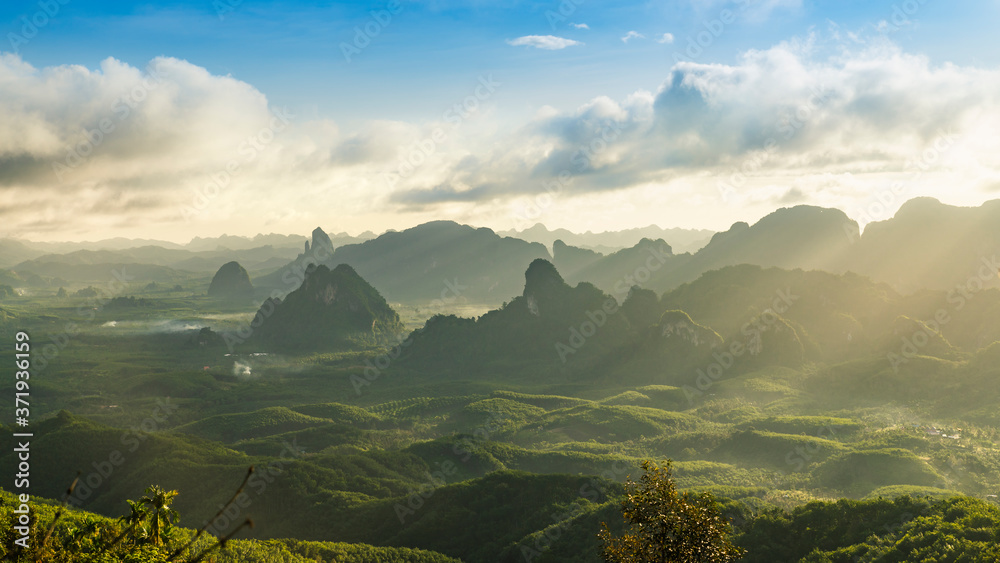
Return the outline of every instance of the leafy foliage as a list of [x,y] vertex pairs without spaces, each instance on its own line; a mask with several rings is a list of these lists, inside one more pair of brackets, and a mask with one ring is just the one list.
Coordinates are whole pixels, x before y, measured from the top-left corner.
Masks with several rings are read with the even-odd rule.
[[641,562],[660,563],[672,562],[683,563],[722,563],[738,560],[743,551],[732,544],[729,538],[732,532],[730,524],[723,516],[713,496],[709,492],[696,495],[678,492],[671,475],[672,463],[669,459],[661,468],[648,460],[643,462],[644,473],[638,484],[629,479],[626,485],[626,498],[622,502],[622,511],[628,530],[619,537],[614,537],[605,523],[599,536],[603,542],[602,555],[610,563]]

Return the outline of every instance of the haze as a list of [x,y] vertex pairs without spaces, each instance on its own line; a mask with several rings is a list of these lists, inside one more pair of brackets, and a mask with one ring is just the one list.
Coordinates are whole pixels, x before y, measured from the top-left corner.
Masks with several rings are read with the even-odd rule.
[[724,230],[735,221],[754,221],[781,206],[807,204],[840,208],[862,224],[891,217],[905,200],[928,195],[954,205],[977,205],[997,195],[998,59],[989,48],[999,4],[989,1],[901,3],[701,0],[651,4],[591,1],[339,3],[331,6],[302,2],[187,2],[133,7],[79,0],[44,9],[33,3],[6,3],[0,10],[6,41],[0,47],[0,197],[4,235],[43,240],[143,237],[185,242],[194,236],[249,235],[265,232],[304,234],[317,223],[354,234],[406,228],[437,218],[502,230],[544,223],[551,228],[603,231],[646,225]]

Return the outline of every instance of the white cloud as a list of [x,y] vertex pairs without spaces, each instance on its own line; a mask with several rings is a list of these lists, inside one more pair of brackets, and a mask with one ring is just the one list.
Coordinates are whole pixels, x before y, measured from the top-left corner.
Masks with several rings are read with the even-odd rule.
[[[340,184],[350,188],[337,190],[347,207],[357,206],[366,188],[361,180],[375,175],[378,167],[394,159],[400,142],[424,138],[418,126],[393,122],[367,124],[363,134],[342,133],[331,121],[309,121],[285,114],[286,123],[276,117],[265,96],[250,85],[228,76],[217,76],[188,62],[171,58],[156,58],[143,70],[109,57],[93,70],[72,64],[36,69],[12,53],[0,56],[0,217],[15,209],[23,209],[16,221],[7,215],[2,222],[28,236],[55,232],[66,238],[92,229],[129,228],[168,224],[188,230],[200,224],[267,210],[275,212],[294,207],[314,209],[308,202],[324,201],[327,189]],[[205,200],[204,210],[187,223],[183,213]],[[274,186],[296,188],[280,197]],[[229,164],[239,166],[234,172],[226,172]],[[212,196],[201,201],[197,194]]]
[[[332,216],[377,230],[390,212],[405,210],[424,220],[444,216],[486,225],[509,215],[510,202],[532,197],[564,171],[571,175],[557,198],[566,218],[591,217],[620,194],[662,194],[653,200],[719,208],[719,183],[747,170],[735,202],[766,209],[793,197],[810,203],[846,207],[899,180],[907,186],[906,195],[947,195],[954,185],[995,197],[1000,173],[1000,70],[933,63],[924,56],[908,53],[886,39],[830,42],[810,37],[744,53],[733,64],[677,63],[656,92],[640,90],[622,99],[598,96],[576,108],[543,107],[524,123],[512,124],[492,114],[489,99],[461,129],[442,118],[421,124],[372,120],[349,132],[328,120],[297,117],[272,137],[272,113],[266,97],[249,84],[176,59],[158,58],[145,70],[108,58],[96,70],[70,65],[36,69],[14,55],[0,55],[0,222],[28,237],[55,231],[64,239],[91,230],[168,228],[172,230],[247,224],[247,217],[274,220],[269,229],[292,232]],[[224,181],[208,210],[188,226],[179,213],[235,160],[240,170]],[[948,148],[917,178],[912,164],[943,138],[949,134]],[[82,146],[89,154],[58,179],[51,166]],[[388,183],[384,174],[417,157],[424,164]],[[429,153],[420,149],[439,127],[447,134]],[[85,139],[103,124],[114,126],[96,144]],[[247,137],[270,139],[261,150],[249,150]],[[656,206],[642,205],[643,222],[655,221]],[[548,42],[526,41],[519,44],[537,47]]]
[[660,38],[656,40],[658,43],[665,44],[671,44],[674,42],[675,38],[673,34],[668,32],[663,34]]
[[[987,190],[1000,176],[1000,143],[990,131],[1000,127],[1000,71],[931,63],[926,57],[907,53],[891,42],[877,38],[859,46],[852,41],[822,46],[819,39],[807,38],[747,52],[733,65],[679,62],[657,93],[640,92],[620,101],[601,96],[573,111],[545,112],[514,136],[495,143],[489,153],[477,155],[476,166],[446,172],[435,185],[465,186],[457,191],[424,192],[419,185],[401,185],[394,199],[430,206],[456,201],[499,202],[538,192],[540,185],[568,171],[573,179],[561,190],[561,200],[650,186],[682,185],[707,201],[719,202],[718,183],[746,170],[745,192],[747,205],[778,206],[792,194],[817,204],[846,206],[897,180],[912,184],[910,194],[948,195],[949,184]],[[955,139],[930,170],[915,180],[912,162],[936,143],[942,145],[942,134]]]
[[581,45],[584,43],[565,38],[549,35],[542,36],[534,35],[520,37],[506,42],[513,46],[527,46],[547,50],[557,50],[572,46]]
[[645,36],[637,31],[632,30],[628,32],[627,31],[626,35],[621,38],[622,42],[627,43],[629,40],[639,38],[645,38]]
[[584,29],[589,30],[590,28],[588,24],[584,23],[570,23],[569,25],[577,29]]

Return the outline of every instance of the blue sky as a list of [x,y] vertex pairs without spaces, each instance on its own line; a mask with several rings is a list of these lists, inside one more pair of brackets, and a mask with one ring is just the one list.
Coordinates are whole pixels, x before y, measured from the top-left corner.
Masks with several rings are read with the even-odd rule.
[[[401,2],[399,11],[351,64],[342,57],[340,43],[352,43],[357,28],[371,22],[371,12],[385,10],[388,2],[265,2],[230,0],[124,5],[119,3],[72,0],[19,52],[34,66],[77,64],[92,68],[110,56],[139,67],[160,54],[183,59],[217,74],[228,74],[254,85],[276,103],[307,109],[315,107],[320,115],[337,119],[374,118],[423,119],[441,112],[442,100],[451,98],[482,72],[493,72],[506,78],[508,102],[515,111],[547,104],[572,107],[598,95],[624,96],[638,88],[654,89],[667,77],[677,52],[684,56],[689,40],[706,30],[705,21],[717,20],[724,9],[738,16],[698,57],[707,62],[731,63],[747,49],[762,49],[811,29],[827,29],[832,22],[852,32],[875,28],[879,21],[890,20],[900,2],[786,2],[769,9],[766,1],[736,2],[612,2],[593,0],[538,2]],[[983,48],[994,38],[1000,2],[947,2],[927,0],[911,18],[912,25],[890,34],[903,48],[929,55],[936,62],[997,65],[1000,50]],[[505,40],[528,35],[553,35],[583,42],[582,47],[556,52],[510,47]],[[38,2],[7,2],[0,9],[6,32],[20,33],[22,18],[39,12]],[[647,38],[620,41],[630,30],[642,33]],[[655,43],[666,32],[676,37],[673,44]],[[572,23],[589,25],[590,29],[573,29]]]
[[[303,222],[352,231],[403,227],[440,217],[503,229],[543,221],[551,227],[615,229],[648,224],[723,229],[736,220],[753,220],[786,202],[838,206],[860,221],[883,219],[910,196],[930,195],[955,204],[978,204],[1000,185],[983,131],[968,129],[993,120],[1000,50],[991,49],[1000,10],[997,0],[883,2],[782,0],[684,0],[673,2],[519,1],[266,2],[226,0],[125,5],[82,0],[7,2],[0,6],[6,97],[0,124],[21,137],[0,146],[0,192],[9,202],[19,190],[31,190],[39,213],[17,229],[35,238],[71,238],[156,231],[162,237],[304,231]],[[72,149],[103,117],[114,116],[114,98],[139,81],[153,61],[168,61],[175,73],[77,165],[53,175],[53,163],[73,164]],[[295,115],[294,121],[248,161],[202,209],[189,204],[240,151],[239,131],[258,132],[277,106]],[[778,150],[738,191],[720,188],[797,109],[809,105],[809,88],[835,91]],[[960,134],[933,169],[915,180],[906,165],[942,137]],[[445,112],[473,95],[484,78],[500,84],[455,124]],[[580,166],[579,151],[610,125],[620,132],[599,154]],[[861,212],[888,186],[903,179],[911,183],[883,210]],[[411,175],[396,174],[436,131],[442,135]],[[568,169],[573,178],[556,193],[539,187]],[[342,51],[367,25],[369,30],[348,62]],[[844,128],[855,119],[882,126]],[[69,194],[84,202],[79,210],[65,202]],[[688,46],[701,40],[693,58]]]

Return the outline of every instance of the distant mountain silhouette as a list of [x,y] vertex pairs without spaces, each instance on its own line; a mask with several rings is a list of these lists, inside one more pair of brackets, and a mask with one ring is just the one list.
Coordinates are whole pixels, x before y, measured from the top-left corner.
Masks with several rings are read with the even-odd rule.
[[281,300],[270,298],[263,303],[251,324],[252,333],[247,341],[250,346],[270,351],[304,351],[337,349],[353,343],[372,344],[390,340],[404,331],[398,315],[388,304],[378,291],[346,264],[341,264],[332,270],[323,264],[309,268],[300,287]]
[[767,267],[814,269],[828,269],[844,260],[851,250],[857,238],[849,235],[860,232],[857,223],[840,210],[803,205],[790,208],[782,208],[766,216],[752,226],[745,223],[736,223],[727,232],[715,234],[710,243],[696,254],[688,267],[702,272],[725,266],[747,263]]
[[679,310],[664,311],[653,332],[657,351],[669,351],[675,353],[679,352],[681,356],[691,355],[693,350],[711,350],[723,346],[723,339],[715,331],[696,322],[686,312]]
[[[635,246],[602,257],[562,244],[557,247],[555,262],[572,282],[589,281],[620,298],[638,273],[648,273],[648,279],[634,282],[643,287],[662,292],[694,280],[706,272],[732,265],[747,264],[788,269],[821,270],[835,273],[856,272],[889,284],[905,294],[922,288],[945,290],[968,285],[974,289],[1000,286],[997,272],[1000,264],[1000,201],[989,202],[978,208],[951,207],[929,198],[918,198],[905,203],[893,219],[869,224],[862,235],[858,224],[840,210],[806,206],[779,209],[752,225],[738,221],[728,231],[715,234],[709,244],[695,254],[674,254],[664,259],[665,251],[656,249],[656,242],[644,240]],[[660,258],[648,264],[650,272],[640,271],[651,250]]]
[[[17,265],[11,275],[26,280],[28,286],[41,287],[57,287],[64,286],[71,282],[105,284],[120,277],[136,284],[154,281],[160,283],[176,283],[189,280],[190,273],[168,267],[139,262],[118,261],[77,264],[69,264],[59,261],[57,257],[51,261],[39,259]],[[0,279],[8,276],[0,275]]]
[[[75,267],[81,265],[126,264],[157,266],[197,273],[214,273],[226,262],[237,261],[250,271],[273,270],[285,265],[301,251],[306,238],[300,235],[259,234],[253,237],[223,235],[219,237],[207,238],[196,237],[186,245],[156,240],[116,238],[90,242],[68,242],[40,243],[10,239],[0,239],[0,268],[10,268],[73,281],[101,281],[102,277],[83,276]],[[340,233],[331,237],[323,234],[332,246],[360,242],[376,237],[373,233],[367,232],[357,236]]]
[[18,264],[15,269],[34,272],[47,276],[57,276],[72,280],[82,279],[87,280],[96,278],[80,278],[81,272],[76,267],[120,263],[149,265],[200,273],[215,273],[223,264],[233,261],[238,261],[252,271],[263,269],[274,260],[280,260],[279,264],[284,264],[297,253],[288,247],[279,248],[266,246],[240,250],[232,250],[221,248],[213,250],[195,251],[154,246],[143,246],[118,250],[77,250],[64,254],[48,254]]
[[253,296],[254,288],[247,272],[236,260],[222,265],[211,281],[208,291],[210,297],[225,299],[245,299]]
[[632,328],[641,330],[654,325],[659,322],[664,311],[658,296],[654,291],[633,286],[627,295],[622,305],[622,314],[626,316]]
[[895,366],[920,356],[957,361],[1000,339],[1000,330],[992,320],[1000,311],[1000,291],[980,292],[961,302],[942,290],[903,296],[888,285],[854,273],[842,274],[741,265],[713,270],[658,297],[653,291],[633,286],[621,306],[588,282],[569,286],[550,262],[538,259],[527,268],[523,292],[508,303],[475,319],[436,315],[410,336],[411,341],[399,363],[406,369],[432,376],[443,374],[465,377],[514,373],[544,383],[602,378],[625,384],[662,384],[691,387],[701,377],[698,389],[708,389],[714,382],[776,365],[799,369],[807,362],[865,362],[878,372],[893,372]]
[[551,262],[536,258],[524,273],[524,286],[521,295],[476,319],[463,319],[453,316],[435,316],[411,335],[412,342],[406,350],[404,361],[409,365],[471,374],[491,370],[505,371],[512,366],[527,367],[527,374],[536,374],[529,366],[534,366],[543,373],[589,372],[594,366],[586,360],[604,355],[628,339],[629,324],[625,315],[619,313],[618,302],[589,283],[582,283],[572,287],[565,282]]
[[[0,240],[0,263],[25,258],[13,267],[23,279],[39,275],[41,287],[54,281],[92,283],[107,280],[108,272],[125,265],[143,281],[169,282],[190,277],[187,273],[209,274],[227,262],[236,261],[255,274],[255,285],[285,295],[299,286],[309,265],[348,263],[392,300],[419,304],[445,299],[495,305],[521,290],[521,273],[535,258],[550,260],[570,285],[588,281],[622,302],[633,285],[661,293],[697,279],[706,272],[739,264],[845,273],[856,272],[887,283],[904,294],[923,289],[966,291],[1000,287],[1000,199],[972,208],[948,206],[930,198],[918,198],[905,203],[893,218],[868,224],[862,236],[858,224],[840,210],[805,206],[778,209],[752,225],[740,221],[724,232],[716,233],[705,246],[693,254],[674,250],[668,237],[646,237],[625,248],[602,247],[602,252],[593,251],[579,235],[538,225],[521,234],[530,238],[552,240],[552,256],[543,244],[499,235],[491,230],[439,220],[356,243],[371,232],[354,237],[343,234],[331,236],[317,227],[310,240],[299,236],[273,235],[195,239],[187,247],[169,243],[135,246],[143,241],[115,239],[93,243],[40,243]],[[673,230],[647,227],[618,233],[617,241],[634,240],[637,234]],[[72,248],[68,253],[38,255],[41,249]],[[221,248],[230,242],[236,249]]]
[[[312,231],[311,246],[312,250],[319,246],[323,247],[328,251],[332,253],[334,250],[334,245],[328,234],[321,228],[318,227]],[[310,249],[307,245],[306,249],[307,253]]]
[[5,238],[7,239],[0,239],[0,268],[7,268],[24,261],[32,259],[45,253],[19,240]]
[[893,218],[867,225],[848,267],[853,270],[891,284],[901,291],[910,292],[922,288],[949,289],[970,284],[974,287],[981,282],[996,288],[1000,254],[1000,200],[989,201],[978,207],[957,207],[944,204],[933,198],[916,198],[905,203]]
[[[378,286],[393,301],[423,301],[460,296],[470,301],[495,304],[518,291],[521,271],[535,258],[549,259],[570,284],[589,282],[622,302],[633,285],[661,293],[699,278],[703,273],[728,266],[747,264],[788,269],[821,270],[837,273],[855,271],[889,283],[905,293],[920,288],[945,289],[963,283],[991,262],[994,255],[987,250],[1000,242],[1000,201],[974,209],[948,207],[933,200],[919,199],[905,204],[896,218],[869,225],[862,237],[858,224],[841,211],[806,205],[779,209],[752,225],[740,221],[724,232],[716,233],[705,247],[695,253],[676,254],[666,240],[643,238],[632,246],[606,254],[573,245],[561,239],[554,240],[552,258],[540,244],[502,237],[488,229],[477,229],[447,221],[436,221],[399,232],[390,232],[363,243],[337,247],[331,257],[312,261],[332,266],[347,262]],[[301,254],[297,262],[257,280],[257,284],[289,291],[297,287],[310,257]],[[537,234],[545,228],[538,225],[530,230]],[[998,285],[992,278],[985,285]]]
[[[676,285],[690,276],[697,277],[694,273],[689,273],[683,266],[691,261],[692,257],[688,254],[674,255],[671,247],[663,240],[642,239],[633,247],[620,250],[607,256],[592,256],[586,260],[579,249],[568,248],[560,248],[556,261],[558,267],[568,269],[571,273],[566,276],[573,283],[587,281],[612,294],[618,301],[623,301],[633,286],[655,289],[659,291]],[[569,263],[563,264],[566,257],[574,258]]]
[[600,260],[604,255],[593,250],[568,245],[560,239],[553,242],[553,263],[568,277],[572,279],[579,273]]
[[444,297],[463,298],[479,302],[499,303],[506,297],[520,290],[522,271],[535,258],[550,258],[543,245],[499,236],[490,229],[469,227],[449,221],[435,221],[398,232],[387,232],[372,240],[336,248],[330,257],[316,250],[316,231],[309,255],[301,255],[291,264],[269,275],[258,278],[257,285],[288,291],[295,288],[307,263],[321,263],[331,267],[344,263],[349,264],[393,301],[430,301]]
[[[742,222],[734,224],[728,231],[715,234],[706,246],[694,254],[675,254],[667,241],[643,239],[634,246],[603,256],[561,244],[556,247],[555,264],[568,272],[566,277],[574,282],[589,281],[622,301],[633,284],[660,292],[696,279],[707,271],[743,263],[786,268],[822,269],[842,271],[859,232],[857,224],[840,211],[807,206],[778,209],[752,226]],[[847,233],[855,233],[854,241]]]
[[259,234],[253,237],[222,235],[218,237],[195,237],[182,248],[192,251],[213,251],[221,249],[238,250],[247,250],[264,246],[272,246],[278,248],[297,248],[301,246],[304,239],[301,235],[283,235],[273,234]]
[[[911,353],[951,359],[957,348],[971,353],[1000,339],[1000,329],[994,321],[1000,311],[1000,291],[982,291],[965,296],[942,290],[926,290],[905,297],[888,285],[854,273],[838,275],[820,271],[785,270],[747,265],[738,265],[708,272],[695,281],[680,286],[662,295],[660,305],[664,309],[683,309],[700,322],[713,328],[728,341],[742,340],[746,343],[757,334],[767,335],[767,329],[783,322],[795,330],[808,360],[838,361],[874,355],[885,357],[888,352],[902,353],[908,341],[924,342]],[[926,326],[930,327],[928,334],[918,334]]]
[[522,231],[511,230],[498,233],[503,236],[509,236],[532,242],[538,242],[550,247],[554,246],[556,240],[560,240],[567,245],[608,254],[633,246],[643,239],[663,239],[680,253],[696,252],[707,244],[714,232],[707,230],[672,228],[666,229],[653,225],[644,227],[595,233],[590,231],[580,234],[564,229],[549,230],[545,225],[539,223]]

